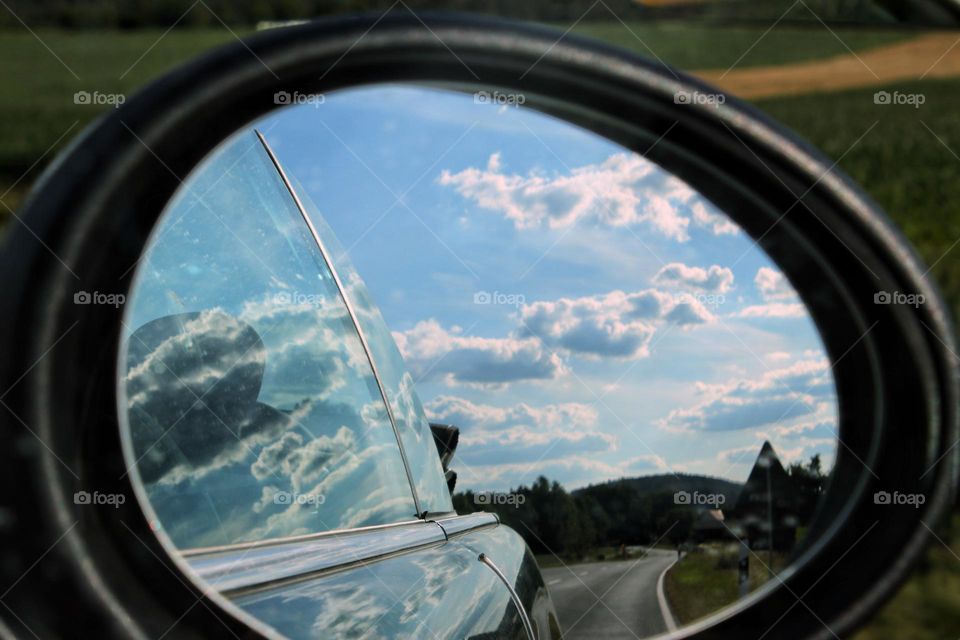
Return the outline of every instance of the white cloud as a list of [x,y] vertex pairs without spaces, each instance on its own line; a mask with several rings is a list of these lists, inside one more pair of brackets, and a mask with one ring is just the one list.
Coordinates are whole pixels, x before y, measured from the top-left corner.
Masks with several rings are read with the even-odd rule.
[[532,462],[587,453],[611,452],[617,449],[618,439],[611,434],[602,432],[598,427],[598,413],[594,407],[580,403],[563,403],[534,406],[523,403],[502,407],[472,402],[464,398],[453,396],[441,396],[426,404],[425,408],[431,420],[454,424],[462,430],[456,458],[461,462],[458,470],[464,470],[467,476],[473,476],[475,467],[493,464]]
[[697,195],[688,185],[639,155],[628,153],[615,153],[602,162],[573,168],[567,175],[547,176],[532,172],[525,175],[504,173],[500,153],[491,154],[485,169],[471,167],[455,173],[445,170],[439,177],[439,184],[453,187],[460,194],[485,209],[500,212],[519,229],[550,228],[555,229],[568,227],[584,219],[615,227],[648,224],[663,235],[678,241],[689,240],[688,229],[692,220],[716,234],[731,233],[729,227],[715,214],[708,213],[702,204],[691,211],[690,201]]
[[807,438],[798,441],[780,440],[774,437],[761,436],[753,444],[722,450],[717,453],[717,461],[730,465],[730,469],[737,468],[746,473],[751,469],[756,460],[764,441],[770,441],[779,460],[784,467],[797,462],[807,462],[812,455],[820,453],[822,468],[827,472],[832,465],[837,442],[835,438]]
[[797,318],[806,317],[808,313],[805,307],[802,303],[791,303],[772,302],[758,305],[752,305],[745,307],[735,314],[737,318]]
[[614,462],[601,461],[595,457],[579,455],[571,455],[561,458],[537,460],[529,462],[494,464],[473,468],[473,475],[462,476],[462,483],[458,483],[458,490],[472,489],[476,491],[505,490],[523,484],[529,486],[541,475],[559,482],[568,490],[611,479],[655,473],[668,473],[672,470],[660,456],[652,455],[641,455]]
[[780,271],[767,267],[760,267],[755,275],[754,282],[763,299],[767,301],[795,299],[797,295],[785,277]]
[[569,425],[583,427],[595,425],[598,419],[597,410],[591,405],[580,403],[561,403],[534,407],[524,403],[505,407],[476,403],[461,397],[445,395],[431,400],[425,407],[432,419],[451,422],[460,426],[493,431],[517,425],[553,430]]
[[497,386],[514,381],[555,379],[568,372],[564,359],[573,355],[593,359],[608,357],[622,359],[648,357],[651,338],[666,323],[688,328],[714,322],[716,317],[698,300],[689,294],[673,295],[654,289],[630,293],[617,290],[601,295],[536,302],[520,307],[517,328],[507,337],[465,336],[457,325],[447,329],[434,319],[422,321],[407,331],[394,332],[393,336],[408,367],[416,378],[441,378],[451,385]]
[[679,262],[674,262],[664,266],[653,276],[652,283],[664,286],[672,286],[712,293],[726,293],[732,287],[734,280],[734,275],[731,269],[717,265],[713,265],[706,269],[699,267],[689,266]]
[[792,425],[778,425],[773,427],[768,431],[758,432],[757,436],[766,439],[780,438],[793,439],[836,439],[837,435],[836,419],[832,417],[825,420],[817,420],[800,422]]
[[408,367],[416,378],[430,377],[445,377],[448,382],[484,385],[496,385],[519,380],[553,379],[565,373],[565,366],[558,355],[547,351],[536,338],[490,338],[462,335],[459,327],[445,329],[434,319],[419,322],[409,331],[392,333]]
[[689,297],[678,297],[653,289],[630,293],[615,291],[602,295],[537,302],[521,307],[521,317],[526,330],[549,346],[588,357],[639,358],[649,356],[649,344],[659,324],[665,322],[686,326],[714,322],[714,316],[698,301]]
[[799,300],[795,291],[781,272],[768,267],[760,267],[755,275],[754,282],[759,293],[764,302],[762,304],[747,306],[736,313],[734,317],[747,318],[799,318],[809,316],[806,308]]
[[716,456],[717,460],[732,466],[748,465],[752,465],[760,451],[763,441],[761,440],[756,443],[738,447],[735,447],[719,451]]
[[706,227],[712,231],[714,235],[732,235],[738,233],[740,228],[723,213],[714,213],[710,211],[705,203],[701,201],[697,201],[690,206],[693,213],[693,220],[700,226]]
[[758,378],[742,378],[719,384],[696,383],[695,392],[700,399],[689,407],[671,410],[667,416],[656,423],[658,427],[671,431],[690,432],[739,430],[749,428],[776,427],[803,416],[831,414],[835,403],[833,382],[826,359],[811,359],[796,362],[789,366],[768,371]]

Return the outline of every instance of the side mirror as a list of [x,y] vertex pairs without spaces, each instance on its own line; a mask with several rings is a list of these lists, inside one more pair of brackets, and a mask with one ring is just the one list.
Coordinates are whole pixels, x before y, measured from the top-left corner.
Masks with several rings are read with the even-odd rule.
[[430,423],[430,427],[435,441],[449,490],[453,494],[456,485],[457,473],[450,468],[450,464],[456,451],[460,435],[460,430],[457,426],[435,423]]
[[[25,625],[51,635],[72,635],[79,626],[94,636],[161,636],[174,626],[181,637],[223,635],[225,626],[236,637],[272,636],[270,631],[202,582],[157,534],[162,524],[148,515],[149,498],[132,477],[116,390],[124,308],[74,300],[78,291],[129,295],[135,271],[159,219],[187,176],[223,141],[296,96],[313,96],[383,83],[525,96],[524,106],[596,134],[661,166],[729,215],[781,268],[819,329],[837,388],[839,444],[830,482],[791,564],[774,580],[731,607],[674,633],[683,638],[761,637],[772,628],[800,639],[845,636],[888,598],[920,558],[935,522],[952,506],[960,456],[960,374],[952,321],[924,265],[880,209],[828,159],[755,109],[732,98],[699,101],[689,96],[723,94],[693,78],[623,51],[535,26],[455,15],[391,16],[321,21],[262,33],[204,56],[152,84],[90,127],[42,177],[6,238],[0,263],[5,282],[0,321],[1,428],[5,441],[0,468],[10,492],[0,515],[0,541],[10,561],[0,566],[0,582],[17,586],[4,597]],[[460,436],[457,428],[431,424],[451,492],[457,476],[447,468]],[[82,509],[77,497],[91,487],[134,498],[107,509]],[[890,506],[884,495],[923,495],[923,502]],[[905,292],[924,304],[890,304],[889,292]],[[36,558],[48,558],[56,570],[29,571]]]

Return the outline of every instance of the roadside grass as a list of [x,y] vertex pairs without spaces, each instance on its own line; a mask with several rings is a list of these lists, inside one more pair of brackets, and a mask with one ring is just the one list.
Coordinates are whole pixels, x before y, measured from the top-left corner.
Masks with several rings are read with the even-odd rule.
[[[951,305],[955,318],[960,316],[960,244],[953,246],[960,237],[960,118],[956,118],[956,105],[960,103],[960,79],[941,79],[882,87],[888,91],[925,94],[926,102],[919,108],[873,104],[875,88],[762,100],[755,104],[823,151],[882,205],[918,250]],[[163,31],[115,32],[66,32],[42,29],[37,35],[81,78],[77,80],[42,44],[21,29],[0,34],[0,73],[6,82],[0,95],[0,193],[2,202],[16,211],[30,183],[65,144],[106,107],[74,104],[75,91],[126,94],[179,63],[217,45],[234,40],[224,28],[173,31],[158,41]],[[909,638],[920,640],[960,636],[960,544],[947,551],[935,541],[924,564],[856,639]],[[751,28],[690,26],[675,24],[629,25],[612,22],[581,24],[574,31],[651,55],[638,36],[666,62],[687,69],[729,67],[763,32]],[[719,570],[713,557],[691,553],[669,572],[666,589],[678,621],[689,622],[736,600],[736,568]],[[757,44],[736,66],[793,62],[845,53],[843,45],[825,30],[778,27]],[[836,33],[854,50],[891,43],[912,35],[900,31],[842,31]],[[537,556],[541,567],[561,566],[553,556]],[[0,205],[0,229],[11,219]],[[606,556],[616,558],[614,548]],[[44,159],[23,176],[46,153]]]
[[[825,58],[898,42],[917,35],[915,31],[884,29],[834,29],[835,36],[821,24],[813,23],[809,27],[778,25],[764,35],[767,26],[743,26],[694,24],[679,22],[638,22],[580,22],[571,32],[581,35],[596,38],[650,57],[658,57],[664,62],[685,70],[708,69],[746,68],[752,66],[785,64]],[[570,25],[553,25],[565,30]]]
[[[678,623],[687,624],[707,616],[737,601],[739,596],[738,579],[738,564],[739,550],[736,544],[728,545],[703,545],[690,551],[668,571],[664,581],[665,592],[672,612]],[[774,553],[771,567],[765,551],[758,551],[755,556],[751,556],[749,565],[750,579],[750,591],[754,591],[773,577],[768,570],[768,565],[776,573],[786,565],[786,556],[781,553]]]
[[[757,106],[798,133],[833,159],[883,207],[917,249],[947,299],[955,318],[960,317],[960,244],[955,245],[960,237],[960,118],[955,117],[960,100],[960,79],[944,79],[818,95],[809,95],[760,101]],[[890,92],[922,93],[927,100],[918,108],[905,105],[876,105],[873,99],[874,92],[882,88]]]
[[[4,80],[4,89],[0,95],[0,193],[5,204],[16,211],[30,182],[36,179],[43,167],[91,121],[111,106],[75,104],[74,95],[80,91],[130,95],[133,91],[176,65],[216,46],[235,40],[229,31],[222,29],[174,30],[162,38],[163,30],[71,32],[56,30],[39,30],[36,35],[42,42],[23,29],[0,32],[0,75]],[[37,160],[41,161],[13,189],[9,189]],[[7,221],[9,214],[0,206],[0,224]]]
[[[886,640],[890,638],[910,638],[914,640],[937,640],[960,637],[960,545],[956,541],[956,535],[950,536],[938,529],[937,535],[945,541],[949,538],[955,540],[948,548],[934,539],[922,564],[891,600],[872,618],[868,624],[853,636],[854,640]],[[960,515],[953,515],[952,520],[952,532],[960,531]]]
[[[81,91],[128,95],[169,69],[215,46],[234,41],[234,36],[224,28],[175,29],[166,34],[161,30],[125,31],[71,31],[38,29],[36,39],[24,29],[0,31],[0,76],[6,81],[0,98],[0,199],[16,212],[30,183],[56,154],[90,122],[110,106],[74,104],[74,93]],[[778,26],[758,41],[764,30],[757,27],[692,26],[671,22],[650,24],[633,22],[626,25],[613,21],[579,24],[573,31],[651,55],[644,42],[664,61],[685,69],[730,66],[742,56],[737,66],[791,62],[846,53],[844,46],[823,27],[805,28]],[[910,37],[912,32],[883,30],[838,30],[838,34],[854,50],[895,42]],[[0,206],[0,226],[7,222],[10,215]],[[238,36],[250,32],[236,29]],[[570,25],[554,25],[564,30]],[[17,189],[9,189],[18,179]]]

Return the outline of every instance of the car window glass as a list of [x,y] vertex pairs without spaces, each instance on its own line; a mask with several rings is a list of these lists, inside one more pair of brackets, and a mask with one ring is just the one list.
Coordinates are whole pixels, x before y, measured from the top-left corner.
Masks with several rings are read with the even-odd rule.
[[346,293],[354,307],[358,322],[366,338],[392,410],[414,480],[422,510],[431,513],[453,512],[453,505],[438,453],[422,403],[415,390],[415,380],[406,367],[392,335],[379,309],[371,297],[365,284],[318,208],[302,188],[297,187],[297,193],[330,255],[333,264],[345,285]]
[[181,549],[264,539],[414,519],[416,510],[397,441],[360,339],[312,235],[260,142],[251,132],[234,138],[193,174],[160,220],[134,281],[125,320],[121,411],[129,423],[129,452],[160,527]]

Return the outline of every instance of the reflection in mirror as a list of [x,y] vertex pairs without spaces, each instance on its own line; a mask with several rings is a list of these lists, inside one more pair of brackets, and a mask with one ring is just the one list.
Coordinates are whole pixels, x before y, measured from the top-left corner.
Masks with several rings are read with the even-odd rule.
[[258,140],[251,134],[238,137],[200,170],[167,211],[140,266],[126,315],[126,374],[121,386],[126,396],[133,458],[159,524],[179,548],[196,548],[413,519],[417,515],[395,439],[362,348],[334,282],[285,187]]
[[[813,518],[837,451],[837,406],[830,366],[813,323],[789,282],[752,239],[694,189],[649,160],[577,127],[520,105],[528,99],[389,85],[347,90],[278,111],[256,124],[263,137],[241,131],[192,174],[161,220],[139,268],[127,313],[122,381],[129,458],[156,527],[197,569],[241,608],[291,638],[412,635],[514,637],[527,616],[543,637],[642,637],[668,631],[735,604],[789,567]],[[429,425],[456,447],[446,475]],[[389,557],[365,556],[367,546],[397,545]],[[476,559],[480,553],[498,567],[505,581]],[[244,570],[242,575],[217,563],[222,555]],[[493,511],[496,520],[463,515]]]

